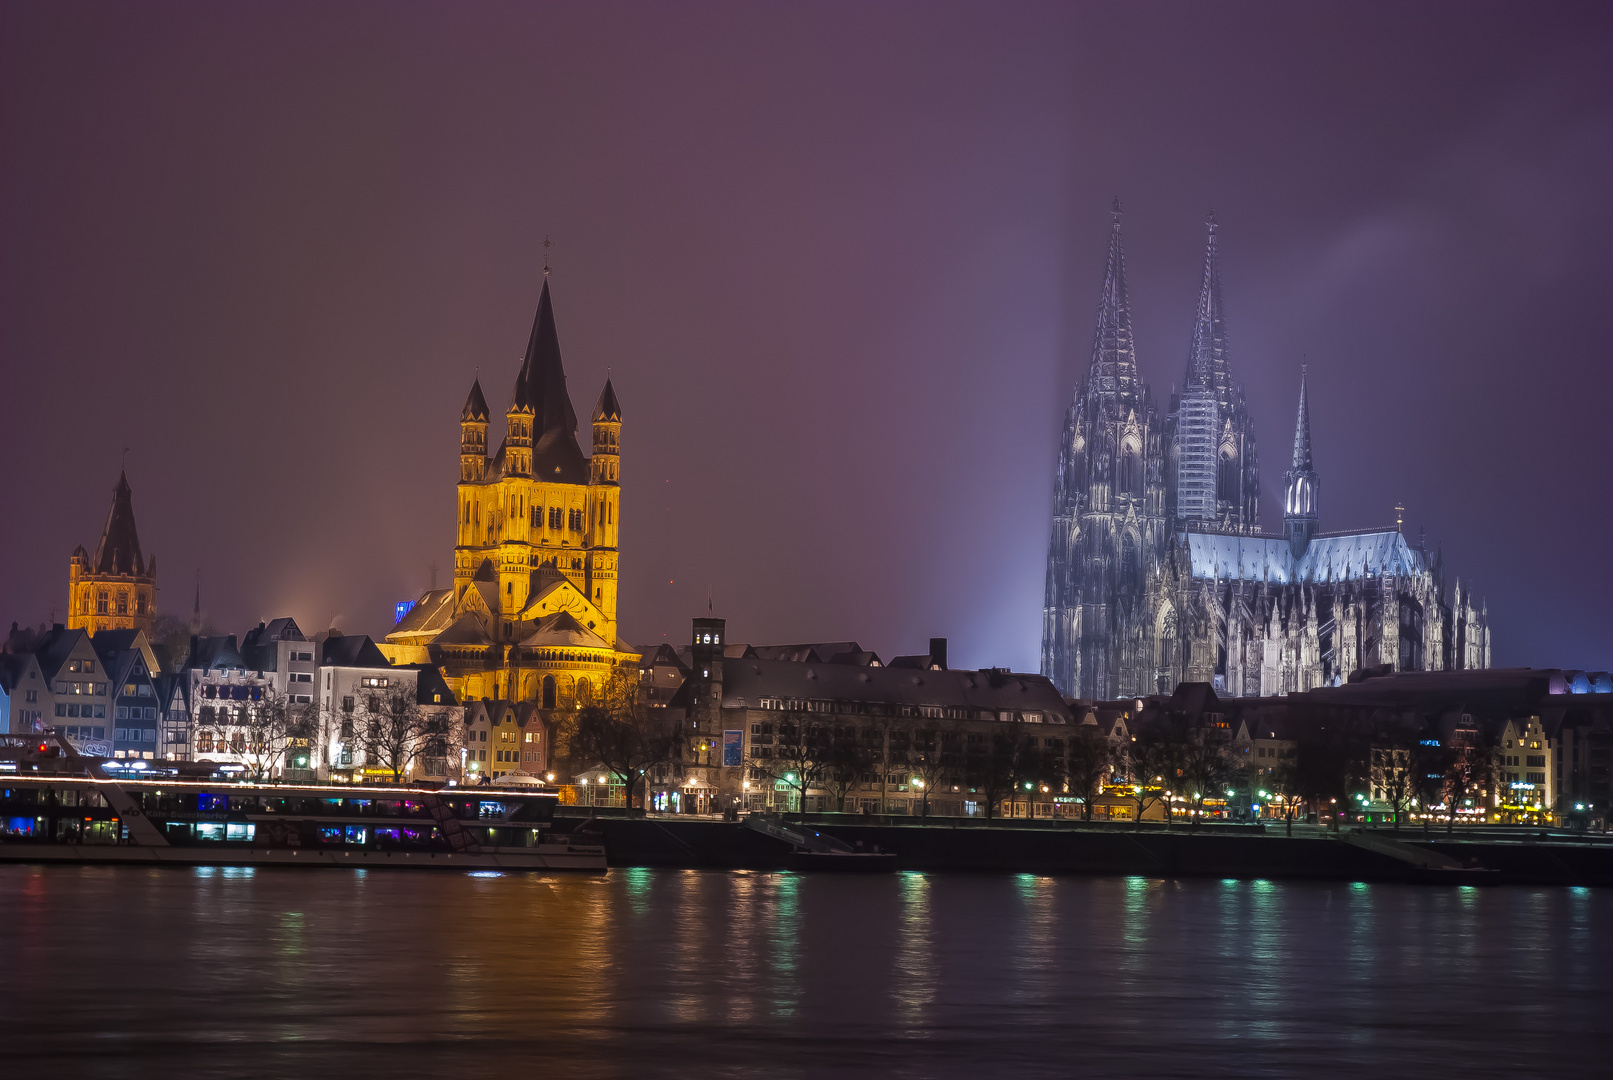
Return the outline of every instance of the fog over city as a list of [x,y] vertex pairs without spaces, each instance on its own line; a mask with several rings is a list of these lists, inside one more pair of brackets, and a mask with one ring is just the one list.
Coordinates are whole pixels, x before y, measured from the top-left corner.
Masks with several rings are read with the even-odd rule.
[[1262,525],[1276,531],[1302,358],[1307,363],[1323,530],[1405,524],[1488,602],[1495,664],[1607,668],[1613,388],[1613,163],[1609,9],[1602,5],[1115,5],[846,5],[409,6],[13,5],[0,9],[0,323],[0,443],[13,507],[0,523],[0,612],[28,624],[65,618],[67,555],[99,537],[120,466],[127,469],[144,549],[160,558],[160,610],[189,613],[198,574],[205,613],[226,634],[276,616],[382,636],[396,603],[451,580],[460,406],[479,375],[498,437],[537,303],[548,236],[555,315],[573,403],[584,425],[608,373],[622,404],[621,627],[628,643],[681,642],[709,602],[736,641],[854,640],[887,656],[948,636],[954,666],[1037,670],[1054,464],[1062,415],[1090,357],[1113,198],[1120,196],[1139,363],[1161,406],[1184,372],[1210,209],[1217,215],[1231,359],[1262,441]]

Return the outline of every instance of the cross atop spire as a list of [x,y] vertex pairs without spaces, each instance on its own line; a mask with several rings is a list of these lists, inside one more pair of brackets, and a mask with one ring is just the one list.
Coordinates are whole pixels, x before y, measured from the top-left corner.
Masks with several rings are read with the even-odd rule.
[[554,245],[551,239],[547,233],[541,245],[544,250],[544,256],[543,275],[546,280],[550,276],[549,249]]

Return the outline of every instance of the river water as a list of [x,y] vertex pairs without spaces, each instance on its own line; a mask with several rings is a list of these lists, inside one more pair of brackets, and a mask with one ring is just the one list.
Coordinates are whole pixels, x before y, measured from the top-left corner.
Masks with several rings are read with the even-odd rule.
[[0,1076],[767,1076],[1206,1076],[1607,1076],[1613,1068],[1613,892],[1555,888],[1458,888],[1116,878],[902,874],[874,876],[615,870],[604,876],[473,875],[295,870],[208,870],[0,866]]

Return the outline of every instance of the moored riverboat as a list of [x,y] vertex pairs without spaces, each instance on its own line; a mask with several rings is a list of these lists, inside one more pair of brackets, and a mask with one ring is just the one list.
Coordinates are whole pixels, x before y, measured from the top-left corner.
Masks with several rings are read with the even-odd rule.
[[320,866],[472,870],[605,870],[605,848],[595,839],[555,832],[552,821],[558,796],[548,791],[328,783],[256,783],[243,780],[156,775],[108,768],[96,759],[72,756],[0,761],[0,862],[151,864],[207,866]]

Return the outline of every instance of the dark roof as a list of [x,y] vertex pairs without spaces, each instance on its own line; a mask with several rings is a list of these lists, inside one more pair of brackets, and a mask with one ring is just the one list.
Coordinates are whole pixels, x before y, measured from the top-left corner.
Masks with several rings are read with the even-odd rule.
[[[439,668],[431,664],[410,664],[399,667],[417,672],[417,703],[421,705],[440,705],[453,706],[458,705],[458,701],[443,677]],[[440,695],[440,700],[431,700]]]
[[321,649],[320,665],[356,668],[388,668],[392,666],[380,651],[371,638],[366,635],[345,635],[333,634],[324,640]]
[[276,642],[283,641],[306,641],[307,639],[292,617],[282,617],[268,622],[264,628],[263,640]]
[[842,641],[763,646],[750,646],[753,655],[762,659],[829,663],[834,656],[849,653],[860,653],[862,649],[856,641]]
[[1417,711],[1425,714],[1453,711],[1484,713],[1534,708],[1549,695],[1554,669],[1517,668],[1429,672],[1405,672],[1368,678],[1341,686],[1312,690],[1299,695],[1311,703],[1320,706],[1361,706]]
[[485,422],[489,419],[489,410],[477,377],[474,381],[461,416],[462,423],[474,421]]
[[114,629],[102,630],[93,636],[92,645],[97,653],[103,657],[136,648],[136,641],[142,630],[137,629]]
[[[129,681],[135,669],[146,670],[143,651],[137,647],[140,630],[104,630],[92,637],[91,642],[112,684],[119,685]],[[147,670],[146,675],[155,674]]]
[[189,652],[184,665],[187,670],[222,668],[245,668],[246,664],[238,647],[235,635],[205,637],[191,636]]
[[189,688],[188,680],[178,674],[160,674],[154,676],[153,681],[158,703],[163,710],[171,709],[175,697],[179,698],[182,703],[188,704],[187,697]]
[[43,678],[51,681],[66,662],[77,646],[81,638],[88,638],[88,634],[82,629],[67,629],[57,623],[39,641],[35,649]]
[[1166,709],[1192,717],[1202,716],[1206,712],[1222,712],[1220,702],[1210,683],[1202,682],[1184,682],[1177,685],[1173,693],[1166,703]]
[[130,576],[145,575],[146,567],[138,539],[133,510],[131,490],[124,473],[120,472],[120,478],[113,491],[113,503],[100,541],[90,565],[92,573]]
[[278,650],[274,647],[280,642],[307,642],[306,638],[292,618],[282,617],[265,624],[261,623],[247,632],[242,639],[241,651],[247,667],[262,671],[274,671],[278,669]]
[[0,688],[9,694],[14,691],[33,658],[31,654],[0,653]]
[[677,649],[669,643],[664,642],[654,647],[645,646],[639,648],[642,658],[642,666],[648,667],[659,666],[672,666],[685,673],[689,672],[689,667],[679,656]]
[[558,341],[548,284],[545,280],[522,368],[517,383],[516,402],[533,409],[536,436],[533,452],[533,475],[535,479],[582,484],[588,480],[587,462],[576,440],[577,420],[569,398]]
[[594,422],[620,422],[622,418],[621,409],[610,379],[608,377],[596,406],[592,418]]
[[[763,699],[846,701],[865,704],[929,706],[1011,712],[1041,712],[1052,722],[1070,722],[1070,709],[1049,679],[1040,675],[1014,673],[998,670],[949,670],[925,671],[749,658],[723,664],[723,708],[758,707]],[[696,680],[687,680],[669,704],[685,702]]]

